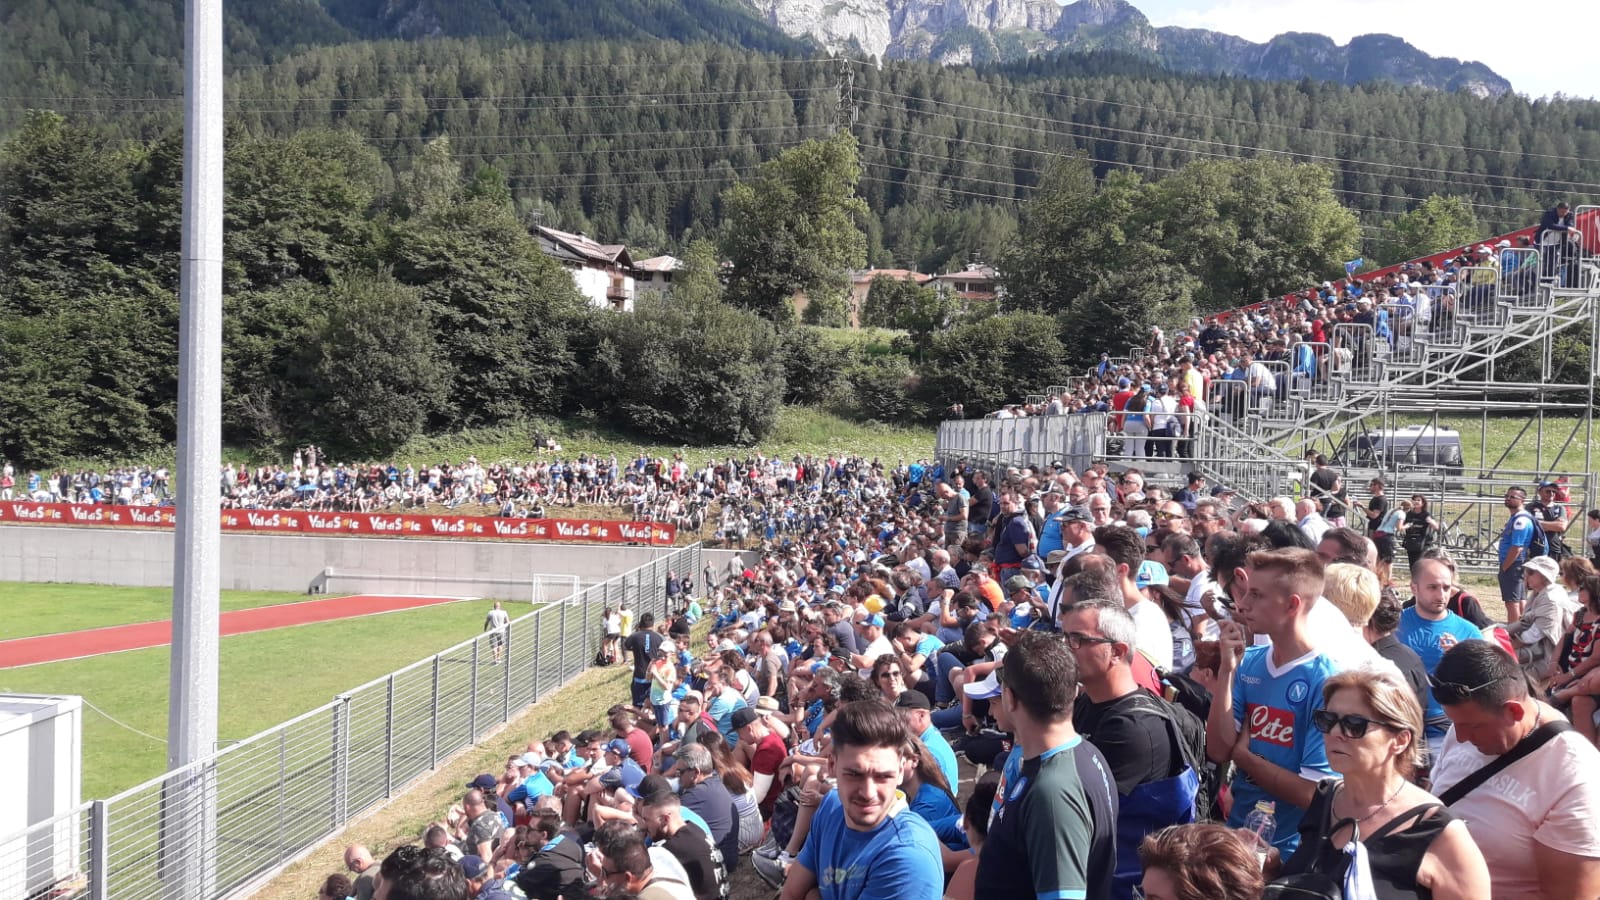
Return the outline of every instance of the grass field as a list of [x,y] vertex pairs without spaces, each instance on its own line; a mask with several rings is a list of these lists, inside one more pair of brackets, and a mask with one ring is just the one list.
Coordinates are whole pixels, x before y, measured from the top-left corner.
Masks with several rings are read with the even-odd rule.
[[[219,737],[225,741],[242,739],[330,701],[335,695],[478,634],[492,601],[466,601],[422,609],[224,637],[220,644]],[[102,712],[85,708],[82,797],[105,797],[164,771],[170,649],[161,647],[0,671],[0,692],[79,694]],[[0,625],[1,639],[168,618],[170,611],[170,590],[92,586],[0,584],[0,603],[8,614]],[[222,609],[229,610],[305,600],[303,595],[223,592]],[[511,609],[514,617],[527,609]]]

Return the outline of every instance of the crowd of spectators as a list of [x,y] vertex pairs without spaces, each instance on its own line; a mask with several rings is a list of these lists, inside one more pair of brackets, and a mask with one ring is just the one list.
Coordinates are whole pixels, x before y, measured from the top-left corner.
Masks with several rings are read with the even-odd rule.
[[[1121,456],[1137,458],[1193,458],[1193,434],[1214,416],[1238,425],[1247,416],[1268,414],[1294,396],[1308,396],[1337,378],[1377,379],[1384,359],[1406,358],[1420,340],[1449,341],[1462,316],[1480,314],[1492,307],[1496,294],[1531,295],[1540,278],[1570,280],[1570,256],[1553,255],[1546,246],[1544,260],[1568,260],[1542,272],[1533,250],[1546,235],[1576,234],[1570,211],[1563,205],[1546,216],[1547,224],[1534,236],[1466,246],[1435,260],[1407,263],[1381,275],[1324,282],[1279,300],[1194,319],[1172,336],[1152,325],[1146,344],[1124,360],[1105,355],[1085,378],[1076,379],[1065,391],[1043,395],[1032,402],[1009,404],[987,414],[996,418],[1017,418],[1091,412],[1112,413],[1110,429],[1121,440]],[[963,417],[962,407],[954,406],[951,415]]]
[[1600,761],[1593,741],[1600,579],[1585,561],[1528,555],[1528,617],[1555,604],[1551,584],[1565,581],[1582,603],[1552,661],[1525,659],[1528,619],[1500,622],[1459,583],[1448,555],[1426,545],[1406,584],[1394,584],[1373,537],[1391,518],[1383,504],[1333,513],[1315,500],[1298,520],[1294,503],[1247,504],[1196,477],[1170,496],[1131,470],[1040,468],[984,473],[960,465],[886,471],[859,460],[789,528],[728,569],[668,575],[669,617],[641,616],[617,643],[631,669],[629,695],[608,711],[605,728],[550,735],[464,787],[462,798],[412,845],[392,850],[380,865],[360,846],[346,854],[350,875],[331,876],[324,896],[411,898],[727,897],[733,872],[747,866],[790,900],[802,898],[1144,897],[1148,900],[1253,900],[1293,886],[1312,897],[1567,898],[1600,896],[1600,791],[1586,776]]

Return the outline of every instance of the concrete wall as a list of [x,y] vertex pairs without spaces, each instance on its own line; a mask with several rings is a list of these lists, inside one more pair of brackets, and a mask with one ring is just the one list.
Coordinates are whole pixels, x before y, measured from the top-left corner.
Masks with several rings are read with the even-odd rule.
[[[226,533],[222,537],[222,588],[231,590],[316,591],[493,597],[524,601],[531,600],[530,582],[535,573],[574,575],[584,587],[645,564],[668,550],[656,548],[490,541],[410,540]],[[172,585],[174,533],[170,532],[15,525],[0,528],[0,581],[55,582],[164,587]],[[552,580],[547,590],[560,593],[543,599],[565,596],[566,584]]]

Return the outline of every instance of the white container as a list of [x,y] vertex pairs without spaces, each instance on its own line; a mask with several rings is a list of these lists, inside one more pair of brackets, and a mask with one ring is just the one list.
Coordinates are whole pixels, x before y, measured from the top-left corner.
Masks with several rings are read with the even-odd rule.
[[[55,885],[74,882],[82,877],[79,861],[83,850],[80,817],[62,816],[80,805],[82,732],[82,700],[79,696],[0,695],[0,897],[25,897],[38,895]],[[55,826],[32,828],[55,819]]]

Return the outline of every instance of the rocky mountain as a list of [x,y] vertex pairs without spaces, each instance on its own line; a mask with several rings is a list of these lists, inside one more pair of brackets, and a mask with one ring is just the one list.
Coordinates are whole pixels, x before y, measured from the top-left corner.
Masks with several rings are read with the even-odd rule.
[[1341,47],[1322,34],[1286,33],[1261,44],[1209,30],[1153,26],[1145,15],[1125,0],[1077,0],[1062,6],[1053,0],[744,0],[768,23],[793,36],[813,38],[831,50],[863,52],[884,58],[931,59],[945,64],[1009,61],[1048,51],[1108,50],[1136,54],[1171,70],[1275,80],[1315,79],[1347,84],[1379,81],[1496,96],[1511,90],[1511,84],[1481,63],[1431,56],[1393,35],[1362,35]]

